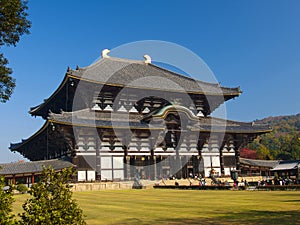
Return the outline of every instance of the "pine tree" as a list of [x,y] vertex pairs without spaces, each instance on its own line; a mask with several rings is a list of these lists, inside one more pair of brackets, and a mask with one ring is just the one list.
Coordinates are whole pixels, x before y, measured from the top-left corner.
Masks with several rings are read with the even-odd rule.
[[3,225],[9,225],[14,223],[13,218],[14,216],[11,214],[12,210],[12,204],[14,200],[13,197],[12,189],[10,187],[8,190],[4,190],[5,183],[4,181],[4,177],[0,176],[0,224]]
[[41,179],[39,182],[33,185],[29,192],[32,198],[27,200],[23,205],[24,212],[20,215],[21,219],[20,224],[33,225],[52,225],[82,224],[86,224],[83,217],[83,212],[78,205],[75,200],[72,199],[72,192],[68,183],[71,179],[75,169],[71,168],[64,169],[60,172],[56,172],[51,168],[44,168]]

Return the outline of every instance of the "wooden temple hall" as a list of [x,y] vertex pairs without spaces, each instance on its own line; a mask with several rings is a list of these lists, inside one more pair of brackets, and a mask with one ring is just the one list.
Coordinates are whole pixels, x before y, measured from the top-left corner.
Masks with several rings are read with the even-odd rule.
[[61,84],[53,94],[41,104],[30,109],[30,115],[42,117],[46,121],[41,129],[27,139],[9,146],[11,151],[18,152],[31,161],[61,159],[67,160],[74,164],[78,172],[78,181],[103,180],[124,180],[137,178],[148,179],[157,179],[170,177],[185,178],[191,175],[206,177],[211,175],[220,176],[229,176],[231,170],[240,170],[239,149],[259,135],[270,131],[270,126],[251,123],[237,122],[211,117],[210,114],[224,102],[239,96],[242,91],[238,88],[232,88],[222,87],[218,84],[204,82],[164,69],[153,64],[150,57],[146,55],[144,60],[133,60],[110,57],[107,51],[102,51],[102,58],[93,64],[84,68],[68,69]]

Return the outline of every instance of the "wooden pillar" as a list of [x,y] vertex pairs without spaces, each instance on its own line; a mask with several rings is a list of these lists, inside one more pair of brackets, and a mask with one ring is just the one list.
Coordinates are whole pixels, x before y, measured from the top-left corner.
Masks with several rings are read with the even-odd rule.
[[[188,171],[187,167],[188,163],[187,157],[189,156],[181,156],[181,161],[180,159],[181,163],[180,166],[181,170],[180,168],[181,174],[181,178],[187,178]],[[186,162],[185,163],[185,165],[182,165],[182,161]],[[183,161],[182,159],[183,157]]]
[[197,163],[197,176],[199,177],[200,176],[199,165],[200,167],[201,156],[197,155],[196,157]]
[[153,169],[154,175],[153,179],[155,180],[157,177],[157,169],[156,160],[156,156],[154,155],[152,156],[153,160]]
[[126,170],[126,179],[130,180],[131,176],[130,171],[130,156],[126,155],[128,156],[125,156],[125,160]]
[[34,184],[35,180],[34,182],[34,173],[32,173],[31,178],[31,184]]
[[163,165],[161,164],[163,164],[162,160],[163,162],[163,158],[160,154],[160,156],[155,156],[156,158],[156,163],[157,161],[160,162],[155,164],[156,170],[156,175],[158,178],[162,178],[163,176],[163,170],[162,172]]
[[101,180],[101,163],[100,148],[101,144],[100,137],[99,139],[96,135],[95,139],[96,149],[96,180]]
[[260,167],[258,167],[259,171],[259,175],[261,176],[262,175],[261,172],[262,172]]
[[176,175],[174,169],[174,160],[175,156],[169,156],[168,158],[170,170],[170,174],[172,177]]
[[220,167],[221,171],[221,176],[224,176],[225,172],[224,167],[224,160],[223,149],[220,149],[220,165],[221,169]]
[[[183,178],[183,167],[186,165],[183,165],[182,160],[183,162],[182,157],[186,157],[184,156],[177,156],[178,158],[178,164],[180,165],[179,176],[181,178]],[[185,160],[184,161],[185,163]]]
[[239,161],[240,155],[239,148],[235,146],[234,148],[235,150],[236,166],[236,170],[240,170],[240,159]]
[[192,156],[193,164],[193,173],[194,177],[196,174],[198,177],[198,161],[197,156]]
[[147,179],[149,179],[149,180],[153,178],[154,175],[153,170],[151,165],[153,160],[152,161],[152,156],[151,155],[147,157],[148,163],[148,174]]

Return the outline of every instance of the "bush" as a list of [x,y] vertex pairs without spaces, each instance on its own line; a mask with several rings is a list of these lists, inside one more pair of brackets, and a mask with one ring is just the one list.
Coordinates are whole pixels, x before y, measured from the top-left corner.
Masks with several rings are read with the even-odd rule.
[[25,184],[19,184],[16,186],[16,190],[20,192],[18,193],[20,193],[24,194],[27,193],[28,189]]
[[12,204],[14,200],[13,197],[12,188],[7,189],[9,190],[4,190],[5,183],[4,182],[4,177],[1,177],[0,175],[0,224],[3,225],[8,225],[13,224],[13,215],[11,215],[12,209]]
[[55,172],[53,169],[49,168],[48,169],[44,168],[40,181],[32,186],[30,190],[28,191],[32,198],[27,200],[23,205],[24,212],[18,215],[22,218],[21,219],[20,224],[33,225],[47,224],[48,225],[58,225],[77,224],[79,225],[86,224],[83,218],[83,213],[76,202],[72,198],[72,191],[70,190],[70,186],[67,182],[71,180],[74,171],[72,167],[69,168],[64,169],[60,172]]

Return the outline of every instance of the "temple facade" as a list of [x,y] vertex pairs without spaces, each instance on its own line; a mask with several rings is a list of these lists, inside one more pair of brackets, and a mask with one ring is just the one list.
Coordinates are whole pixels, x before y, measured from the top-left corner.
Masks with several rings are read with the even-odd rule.
[[271,131],[270,126],[232,121],[211,117],[210,114],[224,102],[239,96],[241,92],[240,88],[232,88],[222,87],[218,84],[202,82],[183,75],[178,74],[152,64],[149,56],[143,61],[115,58],[103,54],[102,59],[85,68],[68,69],[62,82],[55,92],[41,104],[30,109],[30,115],[44,118],[45,122],[41,129],[27,139],[10,146],[11,151],[16,151],[32,161],[40,160],[63,159],[70,161],[75,165],[78,172],[78,181],[103,180],[129,180],[137,177],[145,179],[158,179],[172,176],[180,178],[185,178],[189,176],[229,176],[231,170],[240,170],[239,149],[259,135]]

